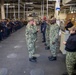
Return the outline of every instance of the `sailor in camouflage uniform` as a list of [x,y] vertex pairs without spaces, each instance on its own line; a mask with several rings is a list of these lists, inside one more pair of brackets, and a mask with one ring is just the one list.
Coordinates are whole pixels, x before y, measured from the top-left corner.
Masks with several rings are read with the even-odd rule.
[[76,73],[74,74],[74,67],[76,63],[76,26],[72,26],[72,27],[67,29],[70,31],[70,35],[67,41],[62,43],[65,44],[66,56],[66,66],[68,74],[66,73],[62,74],[64,75],[76,75]]
[[57,52],[56,54],[57,50],[58,42],[59,35],[59,31],[60,27],[56,24],[56,19],[53,17],[51,20],[50,28],[50,32],[49,36],[50,40],[50,47],[51,55],[52,56],[48,57],[50,61],[52,61],[56,60],[57,56]]
[[37,39],[37,28],[36,23],[35,23],[33,18],[32,17],[28,17],[31,18],[28,20],[30,20],[27,25],[26,28],[26,34],[25,32],[27,46],[29,53],[29,61],[34,62],[36,62],[37,58],[33,56],[35,52],[36,48],[35,47],[35,43]]

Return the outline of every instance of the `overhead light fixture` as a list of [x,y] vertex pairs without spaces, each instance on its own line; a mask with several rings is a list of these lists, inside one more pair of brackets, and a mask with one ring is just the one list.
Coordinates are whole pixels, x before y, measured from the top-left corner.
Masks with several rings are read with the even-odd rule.
[[48,0],[51,1],[55,1],[59,2],[61,0]]
[[33,2],[27,2],[24,4],[33,4]]
[[57,1],[55,0],[48,0],[51,1]]
[[15,6],[9,6],[9,8],[15,8]]
[[3,4],[6,5],[11,5],[9,3],[5,3],[7,4]]

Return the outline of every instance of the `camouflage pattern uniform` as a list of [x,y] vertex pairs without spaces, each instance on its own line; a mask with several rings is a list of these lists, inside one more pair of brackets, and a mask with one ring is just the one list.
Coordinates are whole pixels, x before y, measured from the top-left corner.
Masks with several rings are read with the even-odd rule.
[[50,26],[51,25],[47,24],[46,31],[46,41],[47,47],[50,46],[50,39],[49,38]]
[[72,75],[74,70],[74,66],[76,63],[76,52],[67,52],[66,55],[66,64],[67,70],[69,75]]
[[[49,36],[50,40],[50,47],[51,53],[53,57],[56,57],[56,53],[58,44],[59,32],[60,27],[55,23],[56,24],[51,24],[50,27],[50,32]],[[53,43],[54,43],[54,44],[53,45]]]
[[32,58],[34,54],[36,49],[35,48],[35,43],[37,39],[37,26],[35,25],[31,25],[28,23],[26,27],[26,34],[25,32],[27,46],[29,53],[29,58]]

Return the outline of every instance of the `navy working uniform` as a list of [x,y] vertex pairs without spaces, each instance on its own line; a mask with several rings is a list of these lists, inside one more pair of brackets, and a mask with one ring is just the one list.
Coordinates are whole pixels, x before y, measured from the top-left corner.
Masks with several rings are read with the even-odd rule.
[[36,57],[32,56],[35,54],[36,47],[35,49],[35,44],[37,37],[37,28],[36,24],[33,24],[31,23],[32,21],[28,23],[26,27],[26,34],[25,32],[27,46],[29,54],[29,61],[35,62],[36,61]]
[[[75,33],[70,35],[67,41],[66,40],[66,45],[65,50],[67,51],[66,56],[66,64],[67,70],[69,75],[73,75],[74,67],[74,66],[76,63],[76,27],[71,27],[74,28],[75,28]],[[73,30],[74,30],[74,29],[73,28]]]
[[58,44],[59,32],[60,28],[56,22],[56,20],[57,19],[53,18],[52,23],[50,25],[50,32],[49,36],[50,40],[50,45],[51,57],[48,57],[50,61],[56,60],[57,56],[57,52]]

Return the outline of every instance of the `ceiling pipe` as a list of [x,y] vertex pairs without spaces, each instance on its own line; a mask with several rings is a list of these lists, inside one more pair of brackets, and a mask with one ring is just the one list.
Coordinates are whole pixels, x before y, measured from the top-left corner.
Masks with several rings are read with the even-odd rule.
[[64,6],[75,6],[76,4],[64,4]]

